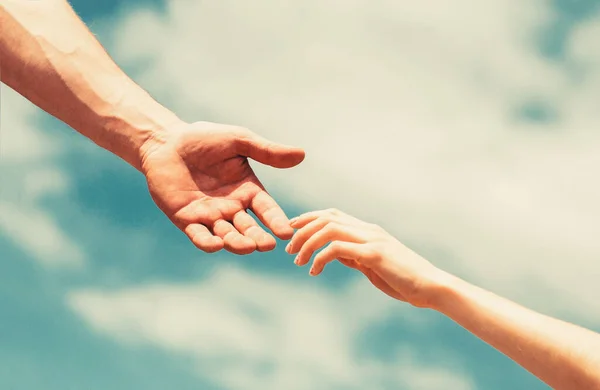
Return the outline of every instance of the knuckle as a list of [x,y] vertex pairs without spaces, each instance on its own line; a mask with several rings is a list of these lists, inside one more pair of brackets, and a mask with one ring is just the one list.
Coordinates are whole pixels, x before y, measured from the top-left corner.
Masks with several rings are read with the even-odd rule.
[[385,252],[387,248],[388,245],[383,241],[376,241],[378,242],[374,242],[372,245],[375,251],[379,254],[381,254]]
[[366,260],[372,262],[376,261],[381,258],[382,254],[384,250],[383,245],[379,243],[373,243],[366,245],[363,250],[362,257]]
[[275,156],[276,154],[276,152],[273,145],[271,144],[267,144],[263,149],[263,153],[265,154],[266,158],[270,158],[269,159]]
[[340,252],[342,248],[342,244],[338,241],[334,241],[330,244],[329,249],[332,253],[338,253]]
[[205,130],[207,129],[215,126],[215,124],[211,122],[205,121],[197,121],[192,124],[192,126],[193,128],[199,130]]
[[383,228],[377,224],[373,223],[367,223],[367,227],[372,230],[377,231],[379,231],[378,232],[383,230]]
[[325,227],[332,221],[331,218],[328,217],[328,215],[321,215],[316,218],[313,223],[318,226]]
[[336,216],[340,213],[338,209],[334,208],[330,208],[326,210],[328,214],[332,216]]
[[236,134],[240,137],[243,138],[251,136],[254,133],[247,128],[240,126],[231,126],[231,128],[232,132]]
[[249,130],[243,127],[234,126],[229,130],[231,136],[233,140],[237,142],[239,147],[246,148],[248,147],[248,145],[253,137],[253,133]]
[[335,233],[339,230],[340,226],[340,225],[334,222],[332,222],[328,224],[323,228],[323,234],[326,235],[330,235]]

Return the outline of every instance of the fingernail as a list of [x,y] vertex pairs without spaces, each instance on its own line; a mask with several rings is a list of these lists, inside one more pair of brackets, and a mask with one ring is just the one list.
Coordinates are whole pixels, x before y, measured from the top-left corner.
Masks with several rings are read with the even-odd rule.
[[299,259],[297,256],[294,261],[295,264],[298,265],[299,265]]
[[309,272],[311,276],[315,276],[316,274],[316,270],[313,268],[311,268]]
[[290,243],[292,242],[288,243],[285,249],[285,250],[287,253],[291,253],[292,243]]
[[296,216],[294,219],[293,217],[290,221],[290,225],[291,225],[295,224],[298,220],[298,219]]

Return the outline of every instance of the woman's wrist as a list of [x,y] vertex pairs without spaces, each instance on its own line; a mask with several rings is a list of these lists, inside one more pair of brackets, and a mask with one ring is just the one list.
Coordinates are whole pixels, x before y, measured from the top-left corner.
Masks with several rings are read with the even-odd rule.
[[422,307],[424,307],[441,312],[445,314],[447,310],[455,300],[461,284],[463,281],[457,277],[443,270],[436,268],[432,274],[429,281],[423,285],[420,300],[422,303]]

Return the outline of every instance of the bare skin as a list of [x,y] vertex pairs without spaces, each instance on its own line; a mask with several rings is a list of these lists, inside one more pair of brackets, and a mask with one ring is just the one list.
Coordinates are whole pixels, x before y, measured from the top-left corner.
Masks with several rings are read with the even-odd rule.
[[280,239],[289,239],[293,233],[286,215],[267,192],[249,165],[248,158],[278,168],[291,168],[304,160],[303,149],[273,143],[244,128],[207,122],[185,123],[132,81],[113,61],[65,0],[0,0],[0,76],[2,81],[41,108],[61,120],[92,141],[123,159],[146,176],[150,193],[158,206],[173,223],[182,230],[200,250],[214,252],[224,248],[233,253],[242,254],[273,249],[276,243],[274,238],[260,227],[246,210],[251,210]]
[[600,389],[600,335],[585,328],[540,314],[468,283],[439,269],[417,254],[406,247],[380,227],[361,221],[335,209],[307,213],[292,219],[291,224],[297,230],[286,249],[290,254],[297,254],[296,264],[300,266],[308,264],[315,251],[326,247],[315,256],[310,271],[310,275],[319,275],[327,264],[335,260],[364,274],[374,286],[391,297],[418,307],[434,309],[447,316],[512,359],[553,388],[559,390]]

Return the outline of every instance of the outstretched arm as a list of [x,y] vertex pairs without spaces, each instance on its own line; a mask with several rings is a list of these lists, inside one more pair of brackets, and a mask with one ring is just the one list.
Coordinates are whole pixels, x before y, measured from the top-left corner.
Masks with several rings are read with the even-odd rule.
[[288,253],[298,253],[295,264],[302,265],[307,264],[315,251],[328,244],[314,259],[310,274],[316,275],[320,274],[326,264],[336,259],[345,265],[360,271],[377,287],[388,295],[416,306],[434,309],[446,315],[468,330],[512,359],[553,388],[569,390],[580,389],[600,389],[600,335],[589,330],[540,314],[474,286],[437,268],[402,244],[378,226],[366,223],[336,210],[307,213],[292,220],[292,227],[298,228],[287,249]]
[[213,252],[224,248],[236,254],[246,254],[255,250],[264,251],[273,249],[277,243],[245,210],[251,210],[278,238],[289,239],[293,231],[285,214],[267,192],[252,170],[247,158],[278,168],[289,168],[298,164],[305,158],[303,149],[273,143],[244,128],[205,122],[185,123],[155,100],[121,71],[74,12],[66,0],[0,0],[0,68],[1,80],[44,110],[66,123],[97,144],[122,158],[145,175],[152,198],[169,219],[202,251]]
[[462,326],[512,359],[553,388],[558,389],[600,389],[600,335],[584,328],[538,313],[468,283],[455,277],[449,276],[437,287],[437,291],[432,294],[431,307],[449,317]]
[[144,144],[156,133],[181,123],[177,116],[161,105],[122,72],[72,9],[66,0],[0,0],[0,74],[1,80],[41,108],[64,122],[102,147],[119,156],[140,170],[140,154]]

